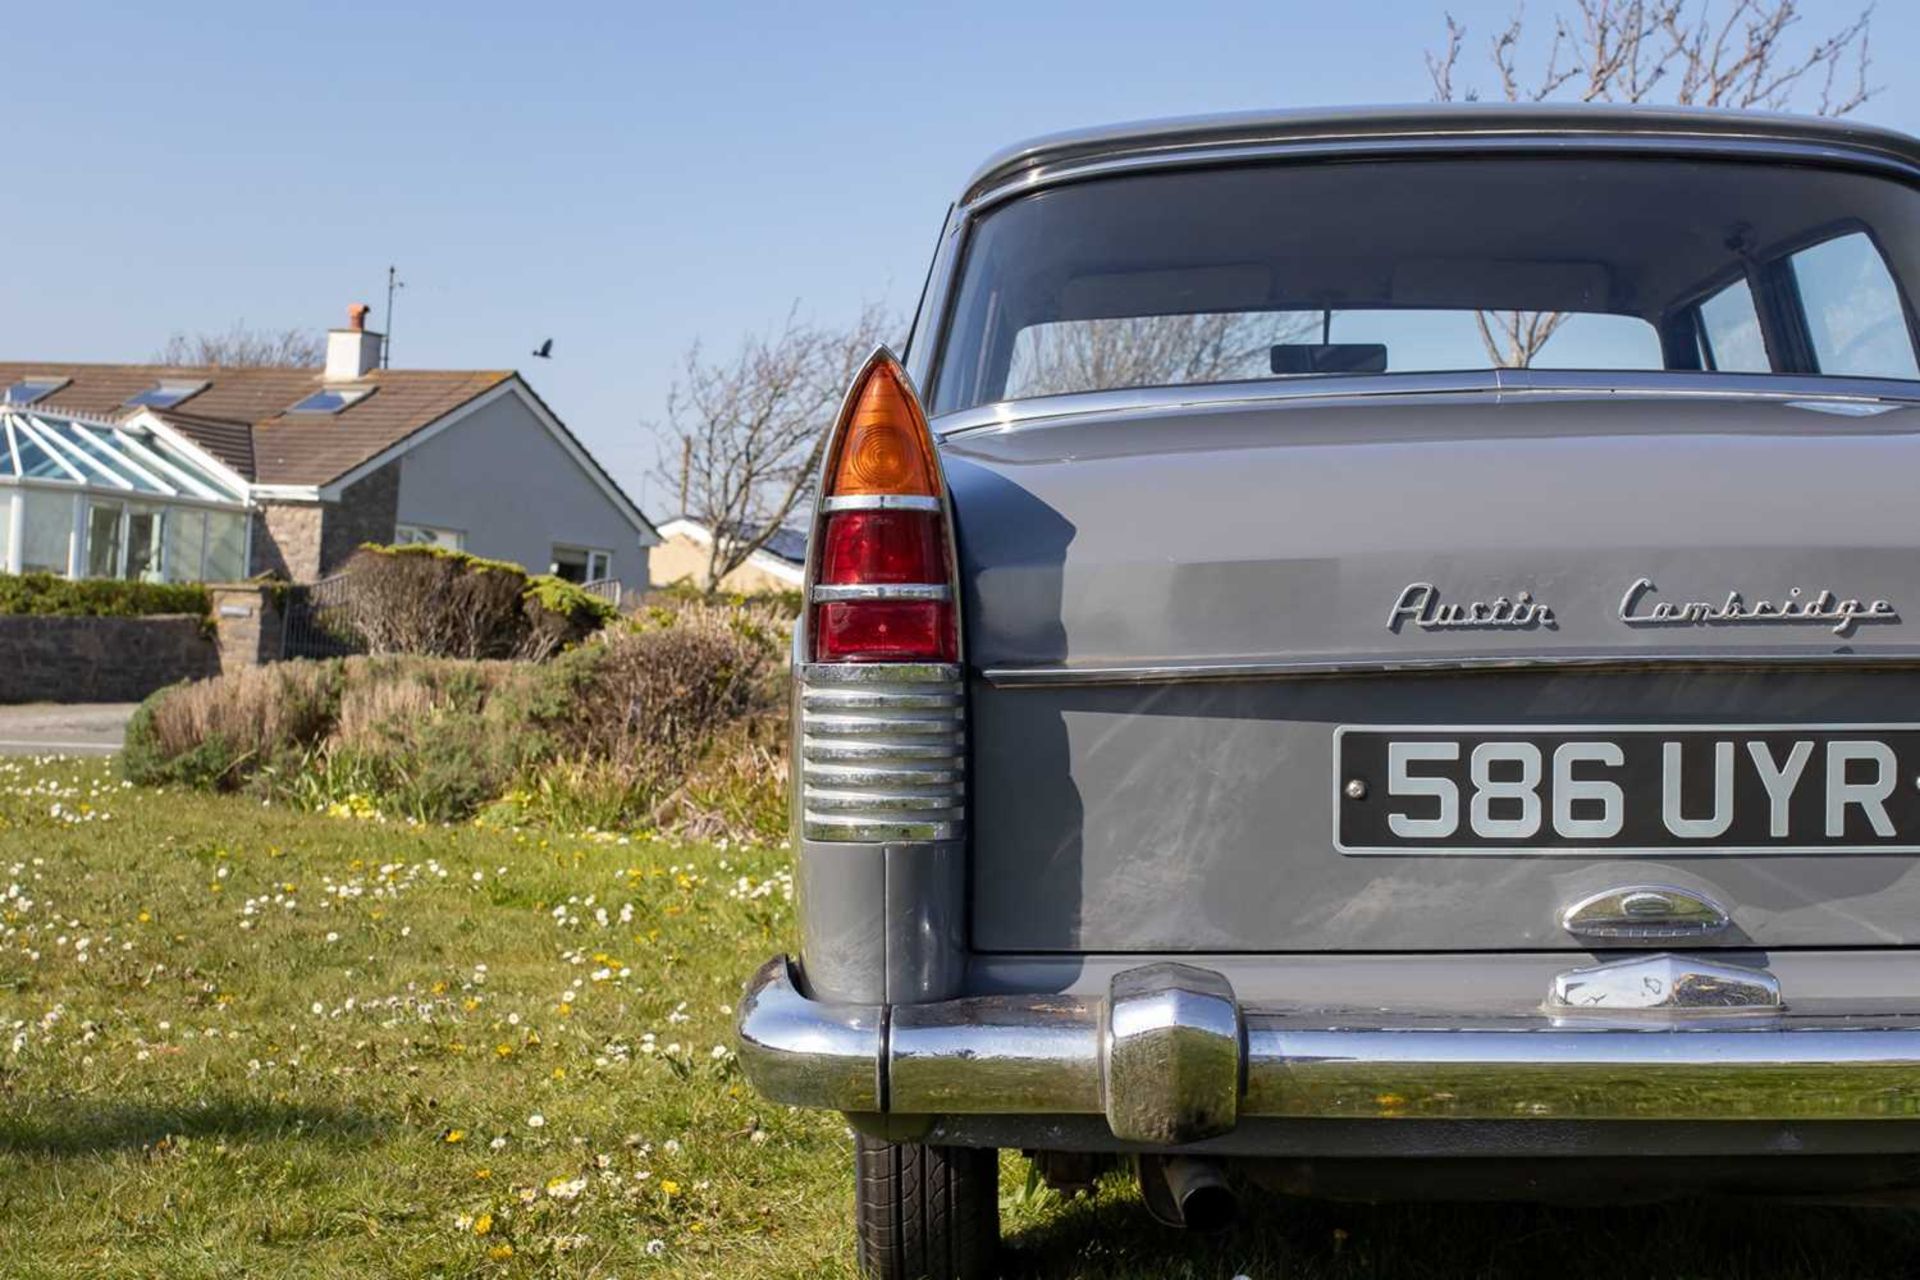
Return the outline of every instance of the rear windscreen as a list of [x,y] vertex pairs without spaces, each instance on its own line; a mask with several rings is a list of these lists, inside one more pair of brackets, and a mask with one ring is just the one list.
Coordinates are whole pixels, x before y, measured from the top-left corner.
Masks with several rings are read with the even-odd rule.
[[1587,156],[1298,163],[1163,172],[1079,182],[1016,199],[984,215],[971,230],[932,395],[936,413],[1004,400],[1133,387],[1499,368],[1710,371],[1920,379],[1907,285],[1920,269],[1920,193],[1893,180],[1828,169],[1747,163]]

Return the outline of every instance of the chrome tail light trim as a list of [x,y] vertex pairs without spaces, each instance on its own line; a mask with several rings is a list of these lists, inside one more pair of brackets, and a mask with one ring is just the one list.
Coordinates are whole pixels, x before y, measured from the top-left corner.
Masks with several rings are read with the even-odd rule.
[[959,665],[919,663],[857,664],[814,663],[796,668],[800,710],[799,776],[801,831],[805,839],[856,842],[930,841],[958,838],[963,832],[965,793],[965,700]]

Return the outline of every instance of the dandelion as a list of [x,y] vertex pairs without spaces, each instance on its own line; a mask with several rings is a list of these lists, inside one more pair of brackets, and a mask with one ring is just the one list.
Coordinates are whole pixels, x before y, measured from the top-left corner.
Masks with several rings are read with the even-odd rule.
[[444,1136],[444,1142],[449,1145],[458,1144],[464,1141],[468,1133],[462,1129],[455,1128],[448,1130]]
[[492,1260],[500,1261],[513,1257],[514,1249],[510,1243],[503,1241],[489,1248],[487,1257]]
[[490,1233],[493,1223],[493,1218],[490,1213],[484,1212],[472,1221],[472,1232],[478,1236],[485,1236]]
[[681,1189],[678,1183],[671,1179],[663,1179],[660,1184],[660,1190],[663,1195],[670,1199],[679,1195]]

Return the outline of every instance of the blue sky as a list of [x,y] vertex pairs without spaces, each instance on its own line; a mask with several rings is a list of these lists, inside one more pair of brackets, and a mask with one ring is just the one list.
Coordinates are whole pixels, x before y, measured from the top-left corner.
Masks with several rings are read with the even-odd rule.
[[[1202,111],[1426,99],[1422,51],[1437,42],[1447,7],[1483,42],[1513,10],[1508,0],[1178,3],[894,5],[237,3],[12,5],[1,28],[10,182],[0,205],[0,244],[10,250],[0,346],[9,359],[145,360],[176,330],[336,325],[352,300],[380,303],[389,261],[407,282],[395,321],[395,364],[416,367],[518,367],[655,516],[671,499],[645,478],[656,458],[652,435],[682,351],[696,336],[720,351],[779,321],[793,303],[823,322],[849,316],[869,298],[905,307],[916,293],[946,204],[975,163],[1008,141],[1079,124]],[[1904,72],[1920,49],[1920,4],[1882,4],[1875,20],[1876,79],[1889,87],[1859,117],[1920,132],[1920,85]],[[1837,21],[1855,5],[1810,0],[1811,23]],[[545,337],[556,340],[552,362],[528,359]],[[1558,5],[1532,0],[1536,27]]]

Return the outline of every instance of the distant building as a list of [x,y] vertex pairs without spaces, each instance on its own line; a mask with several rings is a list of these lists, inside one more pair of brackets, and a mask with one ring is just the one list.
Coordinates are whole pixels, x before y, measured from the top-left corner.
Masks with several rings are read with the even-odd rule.
[[516,372],[381,369],[382,335],[364,330],[364,308],[354,308],[350,327],[330,332],[325,368],[241,368],[0,362],[0,569],[165,581],[235,579],[269,571],[307,582],[335,572],[362,543],[430,542],[583,582],[617,580],[636,587],[649,582],[649,550],[660,536],[639,509]]
[[[721,589],[741,594],[799,590],[803,579],[807,536],[806,530],[790,526],[777,529],[764,545],[752,552],[744,563],[722,577]],[[660,542],[651,553],[651,583],[660,588],[684,582],[705,589],[713,536],[709,525],[682,515],[659,525]]]

